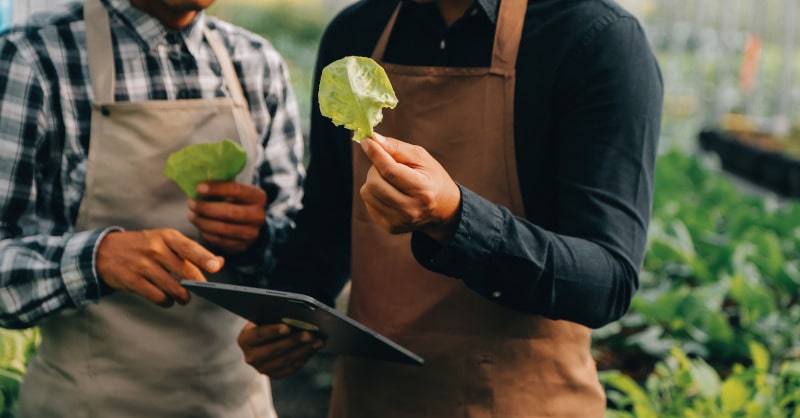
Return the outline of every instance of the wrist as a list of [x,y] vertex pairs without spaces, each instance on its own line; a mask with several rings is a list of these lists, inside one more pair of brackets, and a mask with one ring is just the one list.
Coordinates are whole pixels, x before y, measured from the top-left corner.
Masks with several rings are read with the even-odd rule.
[[443,210],[441,211],[440,220],[421,229],[421,231],[441,244],[448,242],[456,233],[460,219],[461,207],[461,192],[460,187],[453,182],[451,191],[446,199],[443,199],[444,204],[442,206]]

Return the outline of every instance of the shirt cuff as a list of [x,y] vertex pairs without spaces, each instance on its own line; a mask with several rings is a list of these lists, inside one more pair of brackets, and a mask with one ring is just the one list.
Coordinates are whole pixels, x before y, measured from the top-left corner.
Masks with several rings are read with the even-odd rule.
[[107,229],[86,231],[75,233],[67,241],[60,263],[61,273],[65,287],[74,306],[79,307],[99,301],[100,297],[113,291],[100,279],[95,267],[96,251],[101,240],[109,233],[115,231],[122,231],[121,228],[112,227]]
[[456,232],[452,238],[443,245],[425,234],[420,232],[413,232],[411,240],[411,251],[418,263],[429,270],[452,277],[463,279],[467,279],[475,277],[488,277],[491,255],[495,253],[501,236],[503,215],[497,206],[460,185],[461,193],[461,205]]
[[243,253],[229,256],[226,257],[226,266],[230,266],[236,274],[238,284],[247,285],[262,287],[266,287],[266,279],[269,273],[274,267],[274,262],[272,254],[272,243],[276,232],[271,222],[268,218],[266,223],[261,227],[261,231],[257,240],[252,246]]

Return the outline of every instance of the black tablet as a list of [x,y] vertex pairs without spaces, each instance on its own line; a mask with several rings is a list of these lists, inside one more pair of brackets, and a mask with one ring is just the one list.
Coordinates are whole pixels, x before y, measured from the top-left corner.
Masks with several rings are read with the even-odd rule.
[[210,301],[256,324],[284,323],[293,327],[318,333],[326,338],[326,343],[322,351],[334,353],[372,358],[382,360],[421,365],[425,362],[422,358],[349,317],[309,296],[299,294],[252,287],[217,283],[182,280],[181,284],[193,293]]

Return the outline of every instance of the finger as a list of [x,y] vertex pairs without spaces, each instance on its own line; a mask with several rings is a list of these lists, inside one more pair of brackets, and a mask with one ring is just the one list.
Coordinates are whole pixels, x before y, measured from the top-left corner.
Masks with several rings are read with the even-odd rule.
[[203,241],[209,244],[210,246],[224,250],[227,254],[238,254],[247,250],[251,246],[254,241],[242,241],[235,238],[228,237],[202,232],[201,231],[200,237]]
[[391,233],[395,234],[409,232],[414,229],[410,221],[410,217],[405,213],[400,211],[396,205],[388,204],[370,193],[365,191],[366,186],[362,186],[361,195],[369,215],[374,220],[384,229]]
[[361,196],[367,204],[371,206],[385,215],[395,219],[410,220],[416,215],[422,215],[416,211],[419,208],[418,195],[410,195],[388,183],[377,171],[376,167],[371,167],[368,173],[367,178],[360,191]]
[[252,341],[245,341],[241,346],[246,362],[261,371],[269,374],[276,369],[283,368],[290,364],[295,363],[299,355],[296,351],[304,346],[311,344],[313,347],[313,338],[304,338],[300,332],[261,343],[255,343]]
[[211,197],[222,198],[233,201],[243,203],[250,203],[254,204],[261,203],[263,207],[267,200],[266,193],[263,189],[256,186],[232,181],[207,181],[199,183],[196,189],[199,194],[205,197]]
[[257,370],[264,370],[263,373],[273,378],[280,378],[292,375],[302,368],[317,351],[312,345],[307,345],[293,351],[290,355],[285,358],[283,363],[277,366],[269,365],[260,365],[256,366]]
[[188,298],[188,293],[180,285],[179,280],[184,279],[206,282],[205,276],[198,266],[195,265],[191,260],[179,257],[176,253],[169,251],[158,255],[156,260],[159,264],[160,269],[151,269],[148,278],[152,281],[162,286],[171,293],[176,289],[181,289],[181,293],[185,292]]
[[[195,241],[176,231],[165,233],[164,241],[177,256],[190,262],[208,272],[214,273],[220,270],[224,263],[224,259],[215,255]],[[186,279],[203,281],[206,279],[195,276]]]
[[377,145],[391,157],[395,162],[411,167],[415,167],[427,158],[429,154],[423,147],[393,138],[384,136],[374,131],[373,137],[369,138],[373,141],[373,144]]
[[127,289],[130,292],[137,294],[145,299],[154,303],[159,306],[166,308],[172,306],[174,303],[174,299],[162,289],[158,287],[144,277],[137,277],[134,279],[129,279],[125,280]]
[[[183,304],[188,298],[188,292],[181,287],[156,261],[140,257],[135,263],[129,263],[128,268],[119,270],[114,276],[115,284],[110,284],[113,288],[137,294],[152,302],[165,307],[171,306],[176,298]],[[163,280],[164,284],[158,283]]]
[[237,338],[237,343],[241,345],[242,341],[242,339],[251,334],[255,332],[255,329],[259,326],[254,323],[249,321],[248,321],[242,328],[238,337]]
[[[176,300],[181,304],[185,304],[189,302],[190,296],[188,291],[180,285],[179,278],[186,277],[181,272],[187,270],[186,266],[190,263],[173,256],[174,259],[167,263],[169,265],[163,265],[149,270],[146,276],[148,281],[172,298]],[[202,277],[202,273],[195,269]]]
[[[264,359],[285,357],[289,353],[301,346],[313,341],[314,337],[308,332],[291,332],[288,334],[281,334],[275,338],[258,343],[249,351],[255,355],[254,360],[260,358]],[[285,332],[285,329],[279,329],[278,332]]]
[[379,144],[375,138],[366,138],[361,140],[361,146],[365,154],[375,166],[382,167],[390,167],[394,165],[399,164],[388,151]]
[[377,168],[373,166],[368,172],[366,180],[362,187],[361,193],[363,198],[365,193],[370,196],[374,203],[379,203],[390,208],[396,209],[397,212],[414,204],[414,198],[410,195],[392,185],[388,180],[379,174]]
[[404,212],[405,208],[414,202],[407,196],[394,189],[382,189],[378,186],[369,183],[365,183],[360,190],[360,194],[366,205],[382,217],[387,217],[393,219],[401,219],[409,217]]
[[280,357],[268,358],[250,364],[258,370],[272,377],[284,377],[292,374],[301,368],[317,352],[320,345],[313,340],[302,345],[296,346],[290,350],[283,353]]
[[265,208],[263,204],[256,204],[227,201],[219,202],[196,199],[192,199],[187,202],[190,213],[190,221],[192,216],[209,219],[223,220],[227,224],[260,225],[266,222]]
[[266,223],[262,213],[261,223],[257,224],[243,224],[231,223],[215,218],[208,218],[195,213],[190,213],[189,218],[190,222],[201,232],[222,237],[236,241],[249,242],[256,240],[260,234],[261,228],[261,224]]
[[402,163],[395,160],[392,155],[379,145],[375,139],[368,138],[361,141],[362,147],[365,153],[381,176],[390,184],[397,189],[405,191],[409,191],[417,189],[419,184],[422,180],[419,173],[411,166]]
[[292,332],[292,328],[284,324],[271,324],[258,326],[251,323],[246,326],[242,330],[237,341],[240,346],[245,347],[256,347],[277,339],[284,338]]

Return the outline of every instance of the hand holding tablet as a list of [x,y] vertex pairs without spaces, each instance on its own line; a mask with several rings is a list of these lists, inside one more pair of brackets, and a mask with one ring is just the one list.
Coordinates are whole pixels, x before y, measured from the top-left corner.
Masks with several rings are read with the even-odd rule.
[[404,363],[422,365],[425,361],[419,356],[343,314],[309,296],[294,293],[242,286],[217,283],[182,280],[181,284],[193,293],[210,301],[229,311],[258,324],[283,323],[298,329],[319,333],[327,339],[323,351],[339,354],[366,357],[382,360]]

